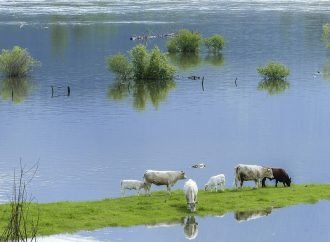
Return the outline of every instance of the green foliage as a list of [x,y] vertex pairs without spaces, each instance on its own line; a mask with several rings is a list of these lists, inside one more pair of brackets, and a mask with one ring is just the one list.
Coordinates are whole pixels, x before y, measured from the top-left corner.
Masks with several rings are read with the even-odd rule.
[[175,68],[168,63],[167,57],[163,54],[162,54],[160,50],[156,47],[151,51],[149,64],[146,73],[146,79],[156,79],[153,77],[157,77],[157,79],[162,80],[169,80],[173,79],[175,72]]
[[153,48],[150,53],[143,44],[139,44],[130,51],[131,63],[127,57],[121,54],[118,54],[107,58],[108,69],[117,75],[117,79],[127,81],[152,80],[170,80],[174,78],[175,68],[169,64],[166,55],[162,53],[157,47]]
[[22,48],[18,46],[14,46],[12,50],[4,49],[2,51],[0,55],[0,72],[2,72],[8,77],[26,77],[29,72],[38,62],[32,58],[32,57],[27,50]]
[[223,49],[225,42],[224,37],[220,35],[216,34],[208,38],[206,38],[204,39],[204,43],[208,50],[212,52],[216,53]]
[[107,60],[108,70],[109,70],[116,74],[116,76],[120,79],[126,80],[130,78],[132,73],[132,67],[127,57],[122,54],[117,54],[115,55],[110,57],[109,56]]
[[283,92],[287,89],[289,88],[289,82],[288,82],[284,80],[262,80],[258,85],[258,89],[267,91],[269,95],[272,95],[279,94]]
[[330,23],[327,23],[323,25],[322,28],[322,36],[321,40],[326,43],[326,47],[329,48],[330,48]]
[[168,40],[167,45],[168,51],[171,53],[194,53],[198,52],[199,48],[199,45],[202,39],[201,35],[199,33],[190,31],[186,29],[181,29],[183,30],[178,31],[176,35],[172,38]]
[[[40,216],[38,227],[38,235],[45,235],[79,231],[80,230],[90,230],[112,226],[130,226],[148,224],[164,223],[177,221],[181,218],[191,214],[187,209],[184,195],[182,190],[175,190],[169,195],[164,191],[153,192],[150,196],[133,196],[96,201],[78,202],[66,202],[30,204],[30,213],[33,215],[39,212]],[[229,212],[266,209],[272,207],[278,208],[297,204],[315,202],[322,199],[330,200],[330,184],[309,185],[303,184],[289,187],[270,187],[259,189],[253,189],[246,187],[241,190],[231,189],[227,189],[223,192],[208,192],[200,190],[198,194],[198,203],[195,215],[202,216],[222,215]],[[0,205],[0,213],[3,217],[0,221],[0,228],[5,228],[7,219],[6,218],[10,212],[10,207],[7,203]]]
[[133,73],[135,79],[137,80],[141,80],[145,79],[149,63],[149,58],[150,60],[149,54],[145,46],[141,44],[140,44],[136,46],[130,51],[132,61]]
[[272,81],[278,80],[282,80],[286,78],[290,73],[289,69],[284,65],[279,63],[273,62],[271,62],[264,66],[262,66],[257,68],[257,71],[262,75],[265,80],[274,80]]

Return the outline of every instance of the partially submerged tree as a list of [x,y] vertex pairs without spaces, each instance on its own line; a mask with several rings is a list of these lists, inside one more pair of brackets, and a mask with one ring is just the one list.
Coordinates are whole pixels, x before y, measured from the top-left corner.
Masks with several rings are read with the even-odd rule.
[[168,40],[167,44],[168,52],[173,53],[195,53],[199,51],[199,46],[202,39],[202,37],[198,32],[194,32],[186,29],[183,29],[178,31],[174,37]]
[[326,43],[326,47],[329,48],[330,48],[330,23],[327,23],[323,25],[322,28],[322,36],[321,40]]
[[0,56],[0,72],[2,72],[8,77],[24,77],[28,75],[32,68],[38,64],[38,61],[35,60],[26,49],[24,49],[18,46],[14,46],[12,50],[4,49],[2,50]]
[[258,73],[262,75],[264,79],[265,80],[283,80],[290,74],[290,70],[284,65],[280,63],[274,62],[270,62],[264,66],[261,66],[257,68]]
[[139,44],[133,48],[130,52],[130,56],[131,62],[125,55],[119,54],[112,56],[107,59],[108,65],[108,69],[116,75],[118,80],[124,81],[153,80],[170,80],[174,78],[175,68],[171,65],[168,62],[166,55],[161,52],[158,47],[154,48],[149,52],[144,45]]
[[210,52],[217,53],[222,50],[225,44],[225,41],[223,36],[216,34],[208,38],[206,38],[204,39],[204,43],[207,48]]

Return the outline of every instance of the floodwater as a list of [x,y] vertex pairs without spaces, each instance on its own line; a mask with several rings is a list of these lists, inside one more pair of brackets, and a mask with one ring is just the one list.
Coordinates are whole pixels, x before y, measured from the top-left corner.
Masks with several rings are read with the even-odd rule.
[[[68,0],[0,1],[0,49],[7,49],[17,45],[24,47],[40,62],[28,78],[11,82],[2,76],[0,82],[0,202],[7,202],[12,188],[14,170],[19,168],[20,160],[25,167],[31,167],[38,161],[37,173],[27,189],[39,203],[67,200],[92,200],[120,196],[119,184],[121,179],[142,179],[145,169],[183,170],[202,187],[210,175],[225,173],[228,187],[233,186],[233,167],[239,163],[245,163],[284,167],[289,173],[295,183],[328,183],[330,179],[330,170],[329,136],[330,110],[327,105],[330,101],[330,54],[321,41],[322,25],[329,21],[330,2],[326,1],[298,1],[245,0],[163,1],[159,0],[139,1],[69,1]],[[171,33],[182,28],[187,28],[199,32],[205,37],[215,34],[222,34],[226,40],[226,46],[220,55],[211,55],[202,47],[198,56],[168,56],[177,69],[177,79],[168,86],[144,85],[138,90],[123,90],[114,82],[114,76],[106,69],[106,57],[119,52],[125,53],[139,42],[130,40],[131,35]],[[287,82],[264,84],[255,69],[270,60],[276,60],[288,66],[291,72]],[[166,50],[165,38],[154,38],[146,43],[149,49],[157,44],[161,50]],[[204,82],[188,79],[190,75],[204,76]],[[208,165],[203,169],[194,169],[190,166],[202,162]],[[318,207],[312,207],[320,213],[320,225],[326,217]],[[197,218],[201,227],[203,223],[216,218]],[[180,181],[174,188],[181,188],[184,182]],[[233,230],[229,225],[222,229]],[[291,207],[282,213],[290,213]],[[70,97],[66,93],[69,85]],[[182,230],[180,226],[174,229]],[[165,234],[171,234],[167,229]]]

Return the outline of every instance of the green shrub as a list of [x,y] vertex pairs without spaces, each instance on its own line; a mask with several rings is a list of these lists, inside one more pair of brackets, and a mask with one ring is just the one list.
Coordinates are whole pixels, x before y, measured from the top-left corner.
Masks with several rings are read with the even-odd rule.
[[156,47],[151,51],[149,65],[147,69],[146,75],[146,79],[155,79],[155,77],[160,80],[169,80],[173,79],[175,72],[175,68],[168,63],[167,57],[163,54],[162,54],[160,50]]
[[133,73],[135,79],[138,80],[144,79],[148,68],[149,60],[150,59],[149,54],[145,46],[141,44],[140,44],[136,46],[130,51],[132,61]]
[[117,54],[113,56],[112,56],[107,59],[108,69],[117,75],[118,78],[125,80],[129,79],[131,75],[132,71],[132,67],[127,57],[122,54]]
[[322,28],[322,36],[321,40],[325,42],[326,43],[326,47],[329,48],[330,48],[330,23],[327,23],[323,25]]
[[271,62],[264,66],[262,66],[257,68],[257,71],[263,76],[265,80],[282,80],[286,78],[290,73],[289,69],[284,65],[280,63],[272,62]]
[[216,52],[218,52],[223,49],[225,42],[224,37],[216,34],[208,38],[205,38],[204,41],[205,46],[207,47],[209,51]]
[[7,77],[25,77],[29,72],[38,62],[32,58],[32,57],[27,50],[22,48],[18,46],[14,46],[12,50],[4,49],[2,51],[0,55],[0,71],[4,73]]
[[121,54],[113,55],[115,56],[108,57],[108,69],[116,74],[118,79],[125,80],[132,80],[136,82],[143,80],[168,80],[174,78],[175,68],[171,65],[168,62],[166,55],[164,54],[156,47],[149,53],[144,45],[139,44],[130,51],[131,63],[128,58]]
[[176,53],[180,52],[183,53],[194,53],[198,52],[200,43],[202,38],[200,34],[199,33],[190,31],[186,29],[181,29],[183,30],[178,31],[176,35],[172,38],[168,40],[167,45],[168,51],[171,53]]

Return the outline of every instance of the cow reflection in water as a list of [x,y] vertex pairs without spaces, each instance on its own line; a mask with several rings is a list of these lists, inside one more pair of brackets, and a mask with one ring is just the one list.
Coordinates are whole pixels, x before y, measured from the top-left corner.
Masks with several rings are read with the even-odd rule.
[[197,238],[198,234],[198,224],[194,216],[187,216],[184,220],[184,232],[186,239],[191,240]]
[[272,208],[268,208],[263,210],[243,211],[235,212],[235,219],[239,221],[240,222],[252,220],[257,219],[262,217],[267,216],[272,213]]

